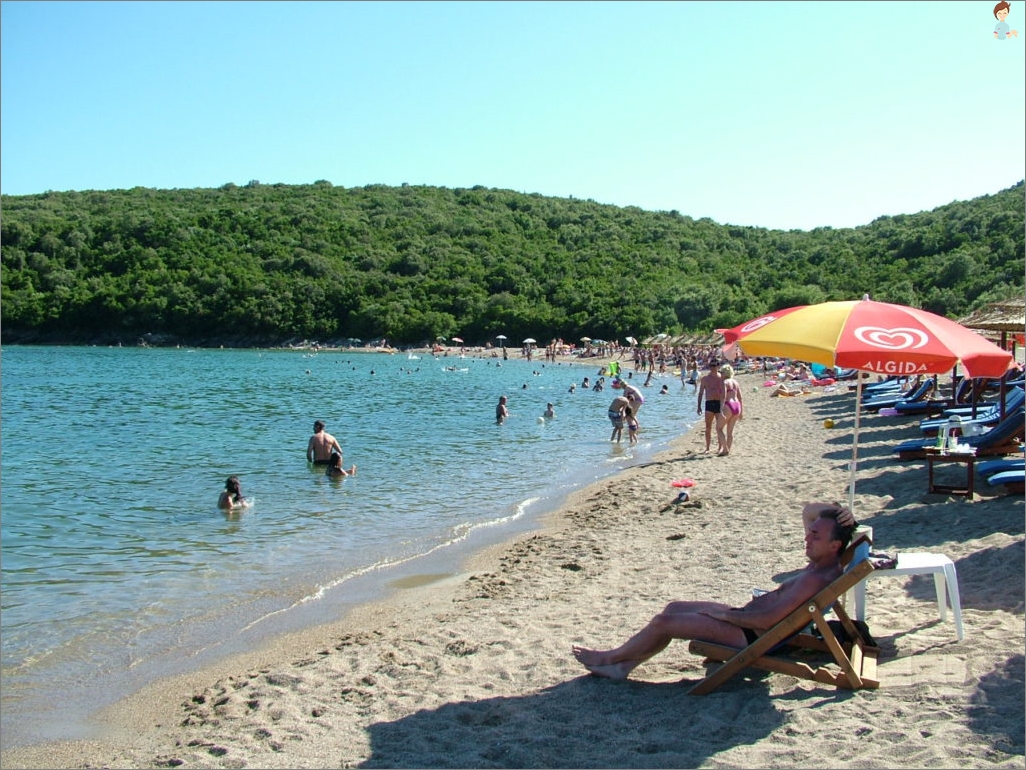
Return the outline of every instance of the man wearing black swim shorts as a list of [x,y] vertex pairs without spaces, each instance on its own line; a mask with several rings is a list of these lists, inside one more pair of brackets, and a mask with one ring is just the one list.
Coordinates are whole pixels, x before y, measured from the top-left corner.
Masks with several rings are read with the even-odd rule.
[[724,427],[724,418],[721,412],[721,406],[724,396],[724,384],[719,372],[719,364],[714,358],[708,362],[708,372],[700,379],[697,396],[697,412],[700,416],[703,411],[703,398],[705,410],[705,451],[709,452],[714,420],[718,444],[718,453],[723,452],[726,442]]

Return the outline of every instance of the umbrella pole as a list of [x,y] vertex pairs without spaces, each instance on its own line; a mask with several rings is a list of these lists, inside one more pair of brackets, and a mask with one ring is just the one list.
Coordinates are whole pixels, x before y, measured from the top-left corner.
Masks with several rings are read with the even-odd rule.
[[854,501],[858,454],[858,443],[860,423],[862,385],[862,372],[857,370],[856,407],[853,436],[852,457],[850,465],[849,493],[848,498],[848,508],[854,515]]

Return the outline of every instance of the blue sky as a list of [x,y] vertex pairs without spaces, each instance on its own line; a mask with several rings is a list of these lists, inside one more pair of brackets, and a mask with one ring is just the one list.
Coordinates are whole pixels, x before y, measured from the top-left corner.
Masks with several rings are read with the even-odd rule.
[[0,191],[16,195],[58,190],[218,187],[228,182],[309,183],[324,179],[341,186],[420,184],[454,188],[478,185],[712,218],[716,222],[783,229],[864,225],[879,216],[912,213],[1002,190],[1026,177],[1026,55],[1026,2],[1013,0],[1008,22],[1020,37],[994,40],[993,0],[938,2],[49,2],[4,0],[0,13]]

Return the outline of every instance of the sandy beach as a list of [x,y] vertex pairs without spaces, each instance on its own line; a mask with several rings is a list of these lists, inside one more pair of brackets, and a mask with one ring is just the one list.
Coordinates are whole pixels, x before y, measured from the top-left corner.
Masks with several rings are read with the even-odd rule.
[[[571,657],[572,644],[607,648],[620,643],[672,599],[713,599],[743,605],[753,587],[771,587],[804,565],[800,507],[808,500],[846,500],[855,397],[844,388],[792,398],[770,398],[761,375],[741,375],[747,405],[730,457],[706,454],[700,425],[646,466],[632,468],[577,493],[538,530],[474,557],[458,575],[423,575],[403,582],[388,600],[204,670],[154,685],[102,713],[98,727],[103,739],[16,749],[0,757],[3,768],[623,767],[1024,768],[1024,569],[1024,500],[980,483],[975,499],[928,494],[925,462],[895,460],[890,447],[919,431],[915,419],[863,417],[855,514],[874,529],[876,551],[946,553],[957,566],[966,637],[959,643],[950,612],[941,623],[931,576],[881,577],[869,582],[867,622],[880,646],[879,690],[846,691],[787,676],[751,670],[708,696],[688,696],[686,688],[704,675],[707,666],[678,641],[620,683],[591,676]],[[678,506],[672,480],[693,478],[693,500]]]

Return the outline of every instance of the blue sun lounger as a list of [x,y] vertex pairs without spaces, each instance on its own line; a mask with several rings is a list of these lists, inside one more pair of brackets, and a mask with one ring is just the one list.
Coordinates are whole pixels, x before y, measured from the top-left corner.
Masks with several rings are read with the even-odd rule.
[[[985,433],[974,436],[968,436],[958,440],[975,448],[977,456],[1013,454],[1022,451],[1020,443],[1026,435],[1025,409],[1021,407]],[[928,448],[935,444],[932,438],[911,439],[898,445],[892,450],[901,459],[924,459]]]
[[1003,485],[1007,487],[1009,493],[1023,493],[1026,489],[1026,470],[1020,469],[1018,470],[1009,470],[994,474],[988,477],[988,484],[992,486],[999,486]]
[[982,477],[987,478],[997,473],[1008,471],[1021,470],[1026,469],[1026,459],[1022,458],[1016,459],[997,459],[984,461],[976,464],[976,470]]
[[[935,434],[946,425],[950,416],[956,414],[960,415],[962,428],[973,424],[983,426],[996,424],[1000,419],[1002,409],[999,404],[995,404],[978,411],[975,418],[971,417],[971,408],[965,414],[960,410],[946,410],[941,417],[924,420],[919,424],[925,435]],[[1026,403],[1026,391],[1017,387],[1006,392],[1004,412],[1010,414],[1019,409]]]
[[878,396],[872,399],[862,401],[862,410],[877,410],[883,408],[896,408],[898,404],[908,404],[921,402],[933,388],[935,384],[934,378],[927,378],[916,388],[910,392],[898,391]]

